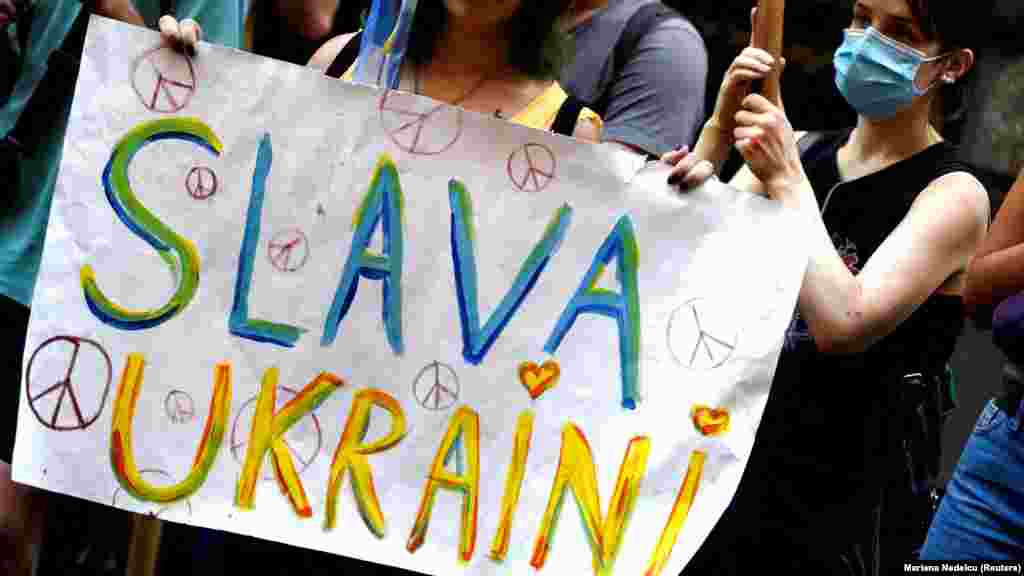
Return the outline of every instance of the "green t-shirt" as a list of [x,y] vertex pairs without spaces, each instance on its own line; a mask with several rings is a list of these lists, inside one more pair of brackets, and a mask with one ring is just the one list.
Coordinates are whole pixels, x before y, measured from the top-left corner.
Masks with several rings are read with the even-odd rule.
[[[39,268],[54,188],[62,154],[64,134],[71,103],[70,99],[56,112],[61,119],[56,128],[42,138],[33,157],[25,159],[20,163],[17,178],[6,175],[0,179],[5,187],[6,202],[14,208],[0,212],[0,293],[25,305],[30,304]],[[70,0],[37,0],[28,45],[20,75],[9,99],[0,109],[0,135],[6,134],[16,123],[28,100],[45,73],[47,60],[51,52],[60,47],[81,9],[81,2]],[[201,24],[205,41],[241,48],[244,37],[245,0],[178,0],[176,10],[178,19],[192,18]],[[155,22],[159,16],[160,0],[135,0],[135,6],[148,23]]]

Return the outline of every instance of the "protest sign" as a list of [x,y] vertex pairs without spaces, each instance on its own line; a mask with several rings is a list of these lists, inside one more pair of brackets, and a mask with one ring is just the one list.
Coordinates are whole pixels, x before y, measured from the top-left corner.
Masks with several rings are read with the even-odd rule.
[[433,574],[578,573],[675,574],[695,552],[731,499],[747,461],[806,264],[797,229],[778,203],[713,182],[684,195],[666,184],[666,165],[636,166],[614,146],[582,143],[405,94],[332,80],[313,70],[203,43],[193,59],[160,46],[158,34],[96,17],[90,23],[30,321],[15,456],[16,481],[171,520],[225,530]]

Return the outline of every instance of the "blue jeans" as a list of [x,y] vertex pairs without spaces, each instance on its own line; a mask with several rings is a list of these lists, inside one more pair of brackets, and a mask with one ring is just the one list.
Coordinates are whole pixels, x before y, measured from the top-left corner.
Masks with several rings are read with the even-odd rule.
[[930,528],[920,555],[922,560],[1019,560],[1024,557],[1024,430],[1014,415],[1009,415],[992,401],[984,409],[966,445]]

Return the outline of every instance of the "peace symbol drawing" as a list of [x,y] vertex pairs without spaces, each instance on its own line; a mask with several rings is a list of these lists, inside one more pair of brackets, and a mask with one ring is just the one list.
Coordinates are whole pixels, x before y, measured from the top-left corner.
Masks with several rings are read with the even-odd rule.
[[186,189],[191,197],[198,200],[205,200],[216,194],[218,186],[218,180],[216,175],[213,170],[205,166],[196,166],[190,169],[186,177]]
[[667,329],[668,347],[676,363],[686,368],[694,370],[710,370],[720,367],[730,359],[737,348],[738,332],[728,307],[704,298],[691,298],[674,310],[670,317]]
[[537,192],[547,187],[554,177],[556,165],[554,153],[547,146],[536,143],[528,143],[511,154],[508,159],[507,166],[508,175],[514,186],[518,189],[525,192]]
[[172,390],[165,398],[164,406],[168,417],[172,422],[177,424],[191,422],[195,417],[195,408],[193,399],[187,392],[179,390]]
[[188,56],[169,47],[161,46],[143,53],[135,62],[132,75],[132,85],[143,106],[152,111],[163,113],[172,113],[180,111],[186,107],[197,89],[197,75],[192,61]]
[[280,272],[294,272],[303,267],[309,258],[309,248],[307,236],[300,230],[296,228],[291,228],[278,233],[271,240],[268,245],[268,257],[271,263]]
[[[323,441],[323,434],[320,421],[315,413],[310,413],[302,418],[285,432],[282,439],[291,454],[297,461],[297,472],[301,474],[316,461],[321,452]],[[235,418],[231,432],[231,453],[238,464],[242,465],[247,455],[246,448],[251,429],[251,422],[255,413],[257,397],[253,396],[244,403]],[[278,385],[277,389],[275,410],[279,409],[298,394],[297,390]],[[273,465],[263,467],[262,481],[273,481]],[[268,452],[267,458],[271,457]]]
[[[112,506],[117,507],[120,499],[121,506],[130,511],[140,514],[146,514],[158,518],[168,510],[180,508],[184,508],[189,517],[192,513],[192,507],[189,499],[165,505],[161,505],[136,499],[119,487],[114,491],[111,501]],[[155,484],[167,485],[175,483],[173,476],[165,470],[159,469],[140,469],[139,474],[142,479]]]
[[460,390],[459,383],[456,373],[449,365],[435,361],[423,367],[417,375],[413,383],[413,392],[418,404],[425,409],[432,411],[443,411],[452,407],[458,401]]
[[463,130],[463,114],[462,109],[444,104],[437,104],[424,101],[412,94],[389,90],[382,95],[379,106],[381,124],[391,141],[397,146],[408,153],[420,155],[438,155],[450,149],[459,139]]
[[25,375],[26,393],[29,408],[37,419],[44,427],[57,431],[85,430],[96,421],[104,409],[112,377],[112,367],[109,355],[99,343],[93,340],[64,335],[49,338],[37,347],[30,357]]

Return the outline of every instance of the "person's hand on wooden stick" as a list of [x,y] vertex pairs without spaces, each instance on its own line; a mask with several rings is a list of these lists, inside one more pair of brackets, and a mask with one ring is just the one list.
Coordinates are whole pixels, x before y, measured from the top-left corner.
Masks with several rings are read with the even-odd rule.
[[735,146],[752,172],[764,185],[765,192],[777,200],[788,201],[805,177],[793,128],[785,114],[780,108],[759,94],[750,94],[743,100],[742,107],[735,115],[736,126],[734,130]]
[[[777,70],[781,73],[785,65],[785,58],[775,58],[765,50],[755,47],[758,41],[756,24],[757,8],[751,10],[751,43],[735,59],[726,72],[718,93],[714,112],[705,125],[700,140],[694,150],[682,149],[671,152],[663,156],[662,160],[674,166],[669,179],[671,184],[676,184],[685,189],[698,186],[716,173],[728,154],[727,149],[733,144],[737,125],[737,114],[742,110],[745,100],[750,94],[751,84],[757,80],[764,80]],[[720,147],[720,152],[711,153],[709,149]],[[713,160],[708,154],[724,156]],[[715,135],[706,134],[707,131],[715,131]]]

